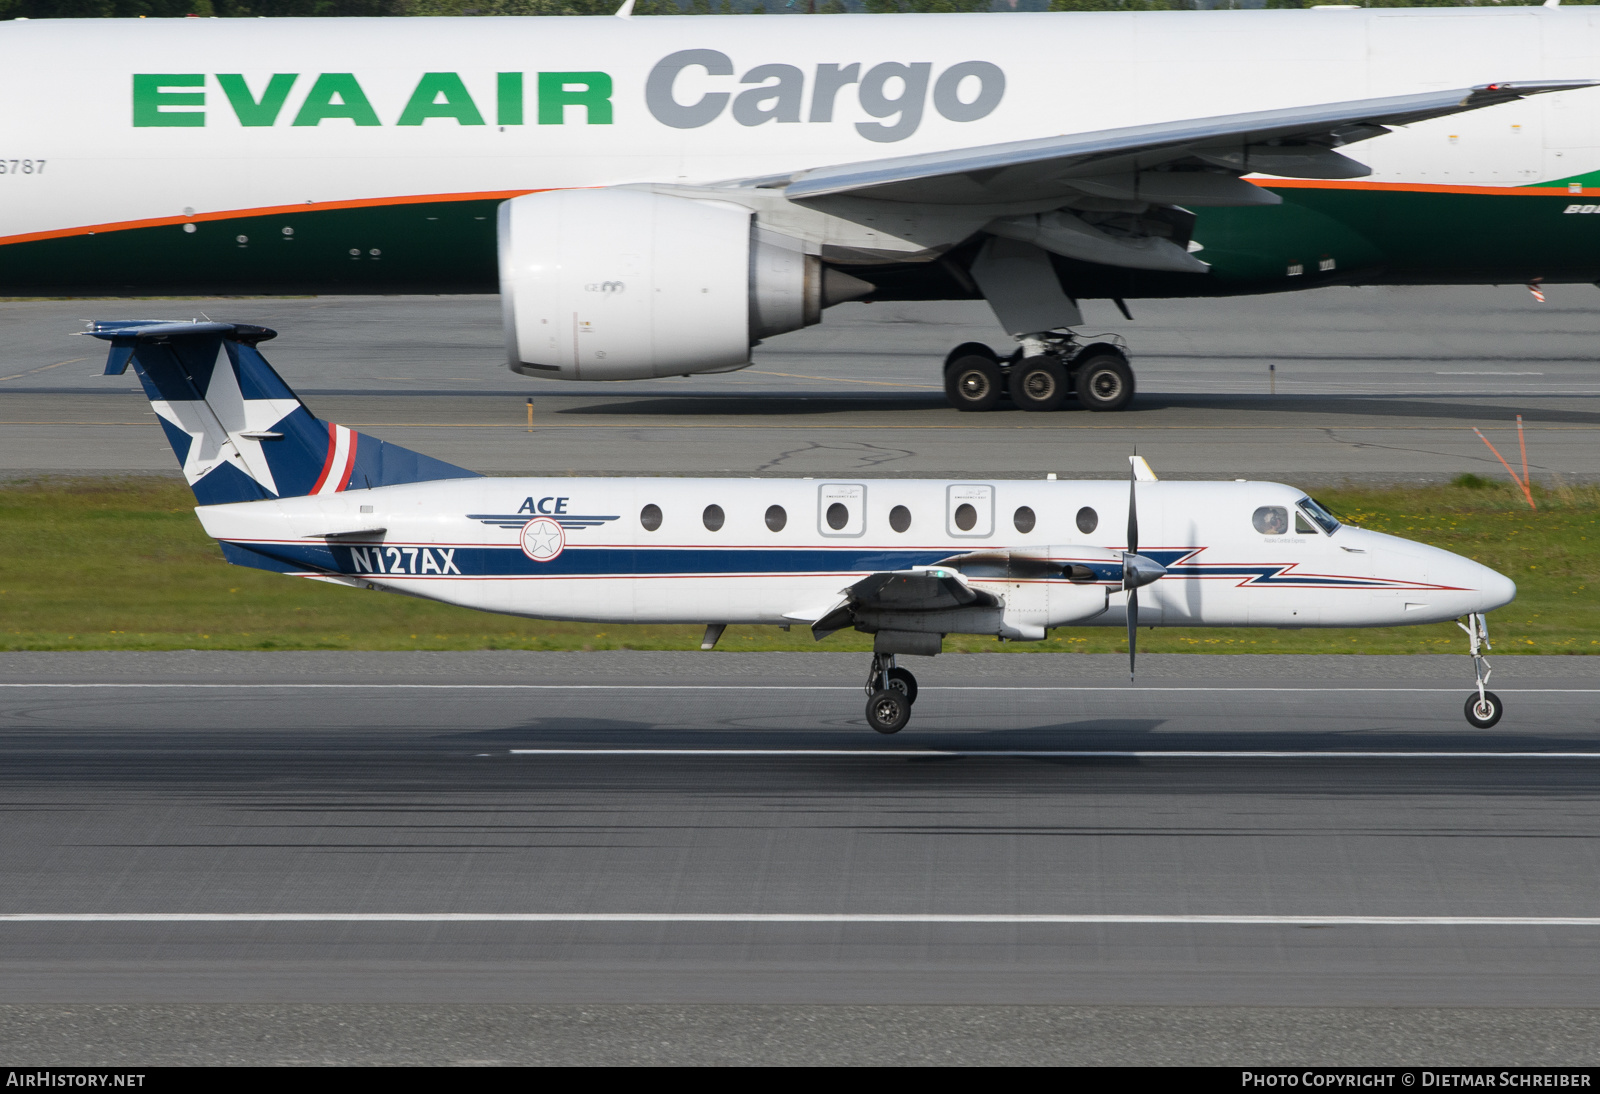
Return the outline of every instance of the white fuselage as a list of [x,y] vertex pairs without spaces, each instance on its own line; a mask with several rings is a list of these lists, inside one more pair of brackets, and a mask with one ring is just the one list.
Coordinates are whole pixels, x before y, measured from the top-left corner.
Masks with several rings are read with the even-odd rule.
[[[969,585],[1004,599],[1006,633],[1042,636],[1041,627],[1123,624],[1126,597],[1103,564],[1126,547],[1129,486],[1115,481],[475,478],[198,508],[207,533],[282,572],[405,593],[481,610],[561,620],[656,623],[810,624],[839,604],[843,590],[867,574],[923,568],[960,556],[1024,556],[1100,568],[1093,580],[1016,580],[970,565]],[[1141,590],[1140,625],[1311,627],[1388,626],[1442,621],[1504,605],[1516,595],[1512,581],[1478,563],[1443,550],[1346,525],[1328,534],[1296,512],[1304,491],[1274,482],[1139,482],[1140,553],[1167,566],[1167,575]],[[1282,509],[1283,533],[1266,535],[1256,529],[1262,507]]]
[[[880,158],[1119,127],[1519,80],[1576,79],[1600,76],[1600,25],[1592,7],[847,16],[642,18],[537,18],[46,20],[0,22],[0,156],[0,244],[148,224],[182,225],[254,211],[377,205],[426,197],[509,196],[534,190],[626,184],[701,185]],[[1373,183],[1521,186],[1594,168],[1599,95],[1574,91],[1420,124],[1358,146]],[[979,117],[955,100],[982,94],[975,77],[939,92],[940,75],[970,61],[998,66],[1004,93]],[[665,57],[689,49],[725,56],[730,74],[691,65],[651,96],[650,77]],[[895,226],[838,224],[832,245],[894,249]],[[902,80],[860,82],[879,64],[909,65],[910,93]],[[908,225],[903,250],[927,247],[927,233]],[[306,106],[323,75],[347,82],[322,84],[320,109]],[[358,92],[367,109],[335,115]],[[295,77],[280,96],[272,87],[274,73]],[[705,105],[705,124],[681,112]],[[857,64],[854,83],[836,74]],[[772,95],[744,100],[767,84]]]

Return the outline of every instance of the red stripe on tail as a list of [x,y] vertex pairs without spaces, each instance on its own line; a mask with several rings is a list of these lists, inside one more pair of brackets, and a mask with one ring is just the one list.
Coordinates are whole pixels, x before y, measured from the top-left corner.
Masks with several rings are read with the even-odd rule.
[[308,493],[314,495],[320,493],[332,470],[337,444],[337,427],[332,423],[328,423],[329,436],[327,453],[320,475]]

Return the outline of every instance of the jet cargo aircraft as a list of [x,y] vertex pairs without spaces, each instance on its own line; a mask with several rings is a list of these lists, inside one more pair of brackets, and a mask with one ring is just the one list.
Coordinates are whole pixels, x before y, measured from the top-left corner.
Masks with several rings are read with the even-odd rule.
[[1473,725],[1492,726],[1503,713],[1480,656],[1485,613],[1512,601],[1516,587],[1506,576],[1450,552],[1342,523],[1298,488],[1270,482],[1161,482],[1135,457],[1129,486],[1112,481],[584,478],[484,477],[313,416],[263,358],[257,346],[275,332],[243,323],[152,321],[95,322],[87,333],[111,343],[106,372],[120,375],[131,361],[194,492],[200,521],[231,563],[363,589],[397,592],[487,611],[550,619],[610,623],[705,623],[708,649],[729,623],[805,627],[819,640],[848,627],[874,635],[866,720],[881,733],[903,728],[918,693],[914,676],[895,662],[899,655],[936,655],[947,634],[993,635],[1005,641],[1040,641],[1055,627],[1126,626],[1132,674],[1138,626],[1323,627],[1399,626],[1464,618],[1478,679],[1465,711]]
[[1136,387],[1124,339],[1084,335],[1079,300],[1258,294],[1334,284],[1591,283],[1600,277],[1598,96],[1584,90],[1600,72],[1600,8],[1469,8],[766,17],[61,20],[1,21],[0,295],[501,292],[509,367],[538,379],[617,380],[742,369],[759,340],[819,322],[824,308],[846,300],[987,299],[1015,346],[960,345],[944,361],[946,395],[960,409],[1055,410],[1071,395],[1091,411],[1125,408]]

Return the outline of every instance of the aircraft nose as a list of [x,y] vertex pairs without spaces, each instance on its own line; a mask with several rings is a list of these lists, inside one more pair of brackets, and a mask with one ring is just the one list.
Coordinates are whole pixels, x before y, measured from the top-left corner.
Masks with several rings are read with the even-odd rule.
[[1487,612],[1510,603],[1516,596],[1516,585],[1510,578],[1486,567],[1479,567],[1481,572],[1475,585],[1481,596],[1479,611]]

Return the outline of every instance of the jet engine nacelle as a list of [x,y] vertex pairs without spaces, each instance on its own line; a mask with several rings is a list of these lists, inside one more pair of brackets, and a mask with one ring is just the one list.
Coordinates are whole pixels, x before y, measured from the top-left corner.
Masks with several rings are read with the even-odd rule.
[[[749,365],[750,346],[760,338],[817,323],[825,300],[821,259],[805,253],[800,242],[755,225],[751,211],[732,202],[683,198],[630,189],[585,189],[528,194],[506,201],[499,208],[498,231],[501,293],[510,368],[524,375],[572,380],[621,380],[733,370]],[[866,292],[872,286],[846,277]]]

